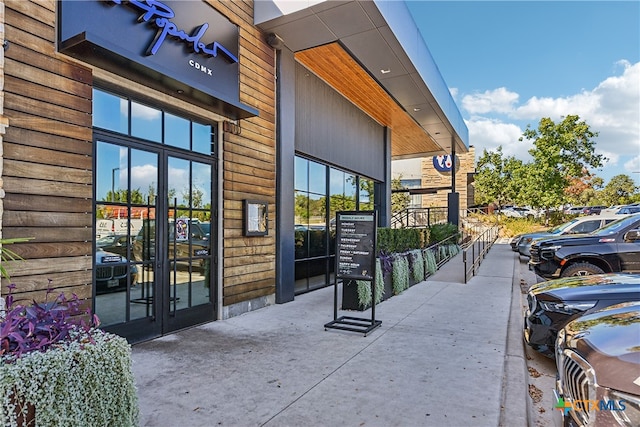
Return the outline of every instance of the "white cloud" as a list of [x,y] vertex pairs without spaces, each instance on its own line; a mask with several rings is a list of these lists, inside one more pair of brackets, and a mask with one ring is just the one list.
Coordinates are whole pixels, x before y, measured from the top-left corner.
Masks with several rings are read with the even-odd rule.
[[522,135],[523,131],[518,125],[511,123],[504,123],[496,119],[491,119],[480,117],[475,117],[466,122],[469,132],[470,145],[474,146],[476,150],[476,158],[482,155],[483,150],[494,151],[501,145],[504,156],[513,156],[520,159],[529,159],[528,151],[533,145],[527,141],[517,141]]
[[640,154],[625,163],[624,164],[624,169],[630,174],[636,173],[640,174]]
[[[620,61],[616,65],[620,66],[622,71],[620,75],[607,78],[591,90],[584,90],[574,95],[559,98],[543,97],[533,97],[518,105],[519,94],[510,91],[503,87],[462,97],[461,107],[473,117],[467,121],[470,138],[470,143],[476,147],[476,153],[481,154],[483,149],[494,150],[501,144],[505,154],[527,160],[529,146],[525,146],[517,141],[527,123],[536,129],[541,118],[548,117],[557,122],[567,115],[577,115],[589,125],[591,130],[598,133],[598,137],[594,138],[597,153],[603,154],[609,159],[601,176],[617,174],[621,172],[610,168],[617,166],[621,157],[640,156],[640,63],[632,64],[627,61]],[[502,120],[494,119],[501,115]],[[636,171],[640,170],[636,164]]]
[[157,166],[150,164],[145,164],[138,166],[133,166],[131,170],[131,174],[132,188],[139,188],[142,192],[146,192],[149,189],[150,185],[157,190]]
[[471,114],[502,113],[506,114],[512,112],[516,103],[518,102],[519,97],[518,93],[510,92],[506,88],[502,87],[497,89],[471,95],[467,95],[462,98],[462,107]]
[[543,117],[549,117],[555,120],[560,120],[564,116],[571,114],[576,114],[590,126],[591,130],[599,134],[595,141],[600,150],[626,155],[634,155],[640,152],[640,62],[633,65],[626,61],[621,61],[624,71],[622,75],[607,78],[591,91],[584,90],[580,93],[569,97],[561,98],[541,98],[533,97],[515,110],[512,117],[519,119],[534,119],[538,121]]

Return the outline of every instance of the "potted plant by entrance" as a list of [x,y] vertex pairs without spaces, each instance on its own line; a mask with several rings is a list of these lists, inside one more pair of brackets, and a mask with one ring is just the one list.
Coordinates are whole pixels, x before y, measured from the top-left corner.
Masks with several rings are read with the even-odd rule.
[[58,426],[103,425],[136,426],[138,417],[138,401],[131,368],[130,347],[124,338],[97,329],[98,319],[94,316],[87,321],[87,314],[82,312],[77,295],[67,300],[62,293],[52,301],[48,300],[53,291],[47,291],[47,301],[21,304],[14,300],[11,292],[16,287],[10,284],[4,313],[0,313],[0,404],[0,424],[4,426]]

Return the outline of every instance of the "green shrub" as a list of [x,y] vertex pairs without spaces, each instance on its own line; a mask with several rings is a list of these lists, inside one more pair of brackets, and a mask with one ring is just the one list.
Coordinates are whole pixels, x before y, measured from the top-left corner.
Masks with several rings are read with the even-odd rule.
[[412,250],[409,255],[411,258],[411,268],[412,276],[415,282],[420,282],[425,279],[424,266],[424,262],[421,250],[417,249],[418,250]]
[[455,235],[454,239],[456,243],[459,238],[460,234],[457,226],[453,224],[449,223],[443,223],[441,224],[435,224],[430,227],[429,244],[434,244],[442,241]]
[[[370,305],[372,300],[371,286],[370,281],[356,280],[359,305],[364,308]],[[376,259],[375,284],[376,299],[375,303],[377,304],[381,302],[384,292],[384,278],[380,258]]]
[[377,245],[378,253],[382,252],[387,253],[401,253],[413,250],[425,248],[430,245],[441,241],[452,236],[458,239],[460,234],[457,226],[450,224],[436,224],[429,228],[402,228],[398,229],[390,228],[378,228],[377,237]]
[[425,263],[425,270],[430,274],[428,275],[433,275],[437,270],[437,265],[436,258],[432,249],[424,249],[423,252],[423,256]]
[[401,293],[409,287],[409,264],[407,258],[403,255],[399,255],[395,257],[393,262],[392,275],[392,281],[394,294],[397,295]]

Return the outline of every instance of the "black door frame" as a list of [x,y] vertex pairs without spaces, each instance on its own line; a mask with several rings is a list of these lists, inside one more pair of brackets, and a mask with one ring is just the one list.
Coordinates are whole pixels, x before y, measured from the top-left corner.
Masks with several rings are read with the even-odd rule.
[[[191,326],[215,320],[217,307],[216,303],[218,283],[216,263],[217,259],[217,228],[214,222],[218,202],[217,183],[217,157],[190,152],[163,145],[143,141],[136,138],[100,130],[94,129],[93,137],[94,151],[93,167],[95,172],[97,161],[96,146],[99,141],[124,147],[153,153],[158,156],[158,185],[155,205],[156,213],[155,242],[157,254],[167,254],[166,248],[168,232],[168,211],[167,190],[168,158],[172,157],[211,165],[211,205],[210,258],[209,281],[210,285],[209,302],[187,309],[180,310],[180,315],[172,316],[170,312],[170,273],[168,256],[156,259],[153,265],[154,274],[153,295],[161,295],[160,301],[153,301],[150,316],[104,327],[108,331],[125,337],[132,343],[148,340]],[[93,290],[93,306],[95,311],[96,298],[94,277]],[[100,204],[93,195],[93,205]],[[94,236],[96,215],[94,211]],[[97,251],[93,243],[93,252]],[[215,122],[212,126],[218,126]]]

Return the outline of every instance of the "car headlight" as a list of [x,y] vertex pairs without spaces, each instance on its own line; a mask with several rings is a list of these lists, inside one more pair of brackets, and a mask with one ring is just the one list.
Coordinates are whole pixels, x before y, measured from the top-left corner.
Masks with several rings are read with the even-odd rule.
[[559,330],[557,334],[555,346],[556,358],[556,363],[559,375],[561,373],[564,365],[563,358],[563,346],[565,339],[565,328]]
[[559,245],[551,245],[553,246],[549,246],[541,248],[542,250],[549,251],[555,251],[561,248],[563,246]]
[[636,426],[640,425],[640,396],[632,395],[615,390],[607,389],[604,394],[603,399],[610,408],[616,420],[620,425],[629,426]]
[[538,305],[544,310],[549,312],[553,312],[571,315],[582,312],[594,307],[598,301],[572,302],[554,302],[550,301],[538,300]]

